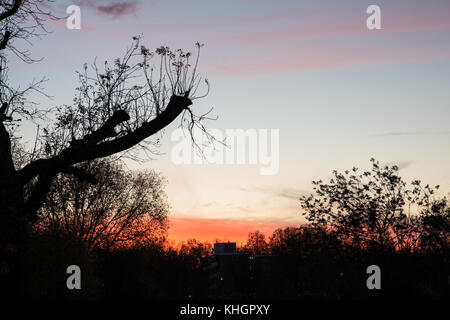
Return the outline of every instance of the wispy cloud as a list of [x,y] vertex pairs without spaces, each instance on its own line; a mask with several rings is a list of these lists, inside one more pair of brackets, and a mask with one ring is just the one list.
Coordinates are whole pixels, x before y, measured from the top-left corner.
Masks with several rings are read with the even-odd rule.
[[431,131],[427,132],[415,131],[404,131],[402,132],[390,132],[375,134],[369,135],[372,137],[393,137],[400,136],[398,137],[405,136],[410,136],[429,135],[435,135],[439,136],[444,135],[449,135],[450,131],[443,131],[435,132]]
[[389,166],[398,165],[396,166],[400,169],[398,170],[402,170],[408,167],[414,163],[413,161],[402,161],[398,162],[392,162],[385,164]]
[[324,69],[350,68],[355,67],[402,63],[414,63],[422,61],[448,61],[450,58],[450,52],[447,47],[433,45],[421,48],[407,47],[393,47],[380,52],[363,49],[355,50],[341,49],[333,51],[315,52],[306,53],[300,52],[294,52],[284,57],[279,57],[275,58],[266,56],[255,57],[250,61],[218,66],[217,71],[219,74],[232,76],[239,75],[244,75],[246,76],[275,73],[293,72]]
[[117,19],[129,15],[137,15],[137,10],[139,2],[138,0],[124,1],[119,1],[111,3],[110,1],[86,0],[81,0],[83,1],[78,1],[78,5],[88,7],[94,9],[97,13],[101,15],[105,15],[114,18],[112,19]]
[[367,29],[364,14],[355,14],[355,12],[363,13],[366,7],[360,4],[357,9],[349,10],[347,6],[336,10],[330,9],[312,10],[298,9],[287,11],[280,11],[281,6],[270,13],[253,10],[249,12],[244,10],[235,14],[212,15],[198,19],[188,19],[179,22],[187,29],[204,29],[213,31],[203,42],[217,46],[227,48],[231,46],[247,47],[264,45],[275,46],[285,49],[289,43],[307,40],[331,40],[338,39],[346,40],[364,37],[373,37],[374,33],[384,37],[395,36],[402,36],[406,33],[415,34],[421,33],[446,32],[450,31],[450,22],[448,15],[450,7],[446,5],[436,6],[430,10],[430,6],[422,5],[413,6],[409,11],[400,6],[393,5],[390,9],[383,12],[382,29],[375,32]]
[[132,15],[137,13],[137,2],[121,2],[117,3],[108,5],[100,5],[96,7],[96,8],[99,13],[112,16],[113,18],[117,18],[126,15]]
[[303,195],[309,194],[309,192],[304,190],[287,187],[281,187],[261,186],[252,188],[244,187],[239,188],[240,191],[249,192],[256,192],[265,194],[270,197],[277,197],[292,200],[297,200]]
[[372,136],[379,137],[384,137],[401,136],[406,136],[421,135],[426,134],[423,132],[389,132],[387,133],[375,134]]

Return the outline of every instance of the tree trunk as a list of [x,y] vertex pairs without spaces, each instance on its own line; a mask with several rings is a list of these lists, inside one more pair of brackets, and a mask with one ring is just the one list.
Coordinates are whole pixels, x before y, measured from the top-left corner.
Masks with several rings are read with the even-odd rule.
[[19,289],[18,285],[20,277],[20,258],[23,251],[26,246],[29,224],[24,216],[24,206],[23,189],[12,181],[4,181],[0,187],[0,279],[0,299],[5,298],[12,298],[17,297]]

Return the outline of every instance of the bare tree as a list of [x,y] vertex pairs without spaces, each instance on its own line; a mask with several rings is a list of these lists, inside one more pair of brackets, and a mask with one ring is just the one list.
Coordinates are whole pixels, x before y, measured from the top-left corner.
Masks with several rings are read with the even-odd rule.
[[183,255],[192,259],[191,267],[198,267],[203,259],[211,255],[213,251],[213,245],[209,242],[202,242],[195,239],[189,239],[186,243],[182,243],[179,249],[179,254]]
[[264,234],[262,233],[258,230],[249,233],[247,242],[244,248],[245,250],[246,251],[252,255],[267,254],[269,251],[269,247]]
[[58,174],[55,178],[51,189],[41,210],[36,228],[38,232],[43,231],[57,234],[64,233],[69,234],[85,244],[89,250],[96,248],[110,249],[125,246],[129,247],[141,241],[147,241],[163,234],[167,227],[166,221],[168,209],[168,205],[164,191],[164,179],[154,171],[143,171],[139,172],[127,171],[120,164],[101,159],[90,162],[76,167],[95,176],[97,180],[96,185],[71,175]]
[[[16,241],[25,234],[28,226],[37,220],[37,212],[41,208],[52,185],[53,179],[59,174],[69,174],[94,183],[95,177],[82,171],[76,164],[114,155],[125,155],[135,157],[139,147],[150,152],[157,141],[146,140],[161,131],[180,116],[182,126],[192,131],[196,126],[205,131],[202,121],[208,119],[208,113],[197,117],[191,106],[194,100],[208,94],[209,84],[198,75],[198,61],[201,45],[197,42],[197,56],[194,60],[190,53],[180,50],[172,51],[166,47],[161,47],[152,52],[140,43],[140,37],[133,37],[133,44],[120,59],[116,59],[113,63],[105,63],[101,70],[94,62],[92,75],[86,65],[79,74],[80,84],[77,90],[78,94],[71,105],[57,107],[55,122],[38,132],[35,145],[28,162],[19,167],[14,166],[13,141],[17,139],[10,125],[24,116],[35,120],[41,110],[32,108],[33,104],[27,103],[26,97],[27,91],[13,91],[2,76],[0,124],[0,233],[3,246]],[[39,9],[45,1],[33,0],[13,0],[1,2],[0,25],[3,32],[0,51],[3,66],[7,64],[6,51],[16,53],[27,62],[33,61],[27,51],[17,52],[13,41],[22,39],[28,41],[34,36],[39,36],[39,30],[44,30],[42,20],[51,15]],[[204,94],[199,94],[197,90],[203,82],[207,87]],[[39,90],[41,82],[32,83],[29,90]],[[27,28],[30,20],[34,28]],[[6,67],[1,71],[6,74]]]

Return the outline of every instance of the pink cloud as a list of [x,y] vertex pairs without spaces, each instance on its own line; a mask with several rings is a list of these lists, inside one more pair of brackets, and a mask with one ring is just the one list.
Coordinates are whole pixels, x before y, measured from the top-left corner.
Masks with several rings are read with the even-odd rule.
[[401,32],[425,32],[450,30],[450,19],[415,19],[411,17],[403,17],[392,21],[388,21],[382,25],[382,30],[376,31],[369,31],[366,26],[364,21],[338,24],[326,24],[306,26],[300,26],[260,32],[255,32],[244,34],[230,34],[219,36],[214,36],[204,42],[220,45],[251,45],[257,43],[276,43],[289,42],[297,39],[305,39],[313,37],[339,37],[361,36],[368,35],[368,32],[381,32],[386,35]]
[[[367,29],[364,20],[355,22],[344,22],[340,24],[328,24],[300,26],[254,33],[231,35],[224,35],[204,41],[218,47],[224,46],[228,48],[239,47],[252,47],[256,45],[267,45],[266,49],[260,50],[250,56],[242,56],[234,61],[229,65],[223,65],[218,68],[219,73],[227,75],[248,75],[320,69],[325,69],[394,63],[434,60],[438,61],[450,59],[449,48],[441,43],[433,45],[410,42],[402,47],[394,44],[389,45],[380,43],[379,48],[365,48],[358,44],[367,45],[367,37],[375,36],[377,41],[382,41],[381,37],[400,36],[404,33],[409,33],[450,32],[450,20],[442,18],[442,14],[436,12],[432,15],[428,13],[421,16],[417,13],[409,14],[396,14],[385,17],[381,30],[372,31]],[[340,45],[326,46],[329,38],[348,40]],[[311,44],[298,49],[299,41],[312,40],[320,40]]]
[[322,53],[292,55],[287,57],[282,57],[275,59],[253,59],[244,63],[222,66],[219,69],[219,73],[225,75],[256,75],[272,73],[295,72],[313,70],[343,68],[394,63],[404,63],[422,61],[437,61],[450,59],[450,50],[441,48],[413,48],[393,48],[371,51],[367,50],[353,51],[330,51]]
[[232,16],[222,17],[218,16],[210,17],[202,17],[202,19],[198,19],[185,21],[180,21],[184,27],[204,29],[205,28],[210,28],[225,27],[239,25],[244,26],[249,28],[253,27],[266,26],[270,24],[277,24],[286,25],[286,23],[302,21],[317,21],[321,19],[333,19],[339,18],[344,21],[346,12],[320,12],[316,11],[312,12],[298,11],[293,12],[279,12],[263,15],[241,16]]
[[286,29],[281,29],[269,31],[235,35],[230,35],[216,36],[204,42],[227,46],[232,45],[237,45],[242,46],[255,44],[270,43],[275,45],[281,43],[294,41],[292,40],[304,39],[308,37],[315,37],[320,36],[333,37],[341,35],[356,35],[368,30],[359,25],[349,24],[343,24],[345,25],[327,26],[306,26],[294,27]]

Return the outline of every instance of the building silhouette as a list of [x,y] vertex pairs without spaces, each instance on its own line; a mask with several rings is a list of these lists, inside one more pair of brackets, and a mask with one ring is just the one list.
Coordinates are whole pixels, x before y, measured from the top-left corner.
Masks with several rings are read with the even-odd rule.
[[274,256],[270,255],[251,255],[246,252],[241,252],[237,251],[236,242],[228,242],[226,243],[214,243],[214,255],[204,259],[203,264],[204,271],[207,272],[208,286],[208,297],[218,299],[235,299],[252,297],[258,292],[268,286],[271,281],[274,263]]

